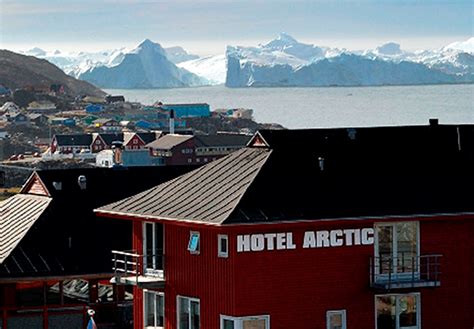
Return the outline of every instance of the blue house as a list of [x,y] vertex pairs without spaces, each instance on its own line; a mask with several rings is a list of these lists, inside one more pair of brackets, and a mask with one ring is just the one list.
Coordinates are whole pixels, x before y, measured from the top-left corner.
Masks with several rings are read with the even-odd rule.
[[167,111],[174,110],[175,118],[181,118],[204,117],[210,117],[210,108],[209,104],[205,103],[190,103],[188,104],[163,104],[159,105],[160,109]]
[[89,113],[98,113],[103,111],[103,106],[99,104],[88,104],[85,108],[86,112]]

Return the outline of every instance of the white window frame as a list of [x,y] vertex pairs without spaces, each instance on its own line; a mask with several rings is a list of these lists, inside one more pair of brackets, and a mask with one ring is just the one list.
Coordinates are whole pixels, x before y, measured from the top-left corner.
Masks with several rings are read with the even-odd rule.
[[270,329],[270,315],[262,315],[250,316],[236,317],[224,315],[220,314],[220,329],[224,329],[224,320],[229,320],[234,321],[234,329],[242,329],[243,327],[243,321],[248,320],[252,320],[265,319],[266,321],[266,328],[264,329]]
[[347,319],[346,310],[344,309],[342,310],[330,310],[326,312],[326,327],[327,329],[331,329],[330,324],[330,319],[331,315],[336,314],[341,314],[342,316],[342,329],[347,329]]
[[[397,234],[396,225],[402,223],[415,223],[416,227],[417,251],[416,249],[417,257],[417,265],[418,272],[415,272],[415,277],[418,278],[420,270],[420,230],[420,225],[419,221],[406,221],[401,222],[376,222],[374,225],[374,260],[380,257],[379,252],[379,240],[378,231],[377,227],[382,226],[393,226],[393,234]],[[397,236],[393,235],[393,242],[392,257],[393,261],[392,268],[392,278],[412,277],[412,272],[405,272],[397,273],[397,263],[398,241]],[[380,273],[380,268],[375,265],[375,272],[377,279],[381,280],[388,279],[389,275],[387,274]]]
[[[159,295],[163,297],[163,307],[164,309],[165,299],[165,294],[162,292],[144,289],[143,292],[143,323],[144,329],[153,329],[151,328],[158,329],[164,329],[164,325],[162,326],[155,326],[151,327],[149,326],[145,326],[147,316],[146,311],[146,293],[151,293],[157,295]],[[163,308],[163,321],[165,324],[165,313]],[[155,324],[156,322],[156,313],[154,313],[155,315]],[[153,307],[153,310],[156,310],[156,307]]]
[[[224,258],[228,258],[229,252],[229,242],[228,235],[224,234],[218,234],[218,257]],[[222,242],[225,241],[226,249],[226,250],[224,253],[222,250]]]
[[374,296],[374,311],[375,329],[379,329],[377,327],[377,297],[383,297],[392,296],[396,298],[396,329],[400,329],[399,318],[399,298],[405,296],[410,296],[408,295],[416,296],[417,321],[417,325],[416,329],[421,329],[421,293],[417,292],[407,292],[409,293],[392,294],[394,293],[384,294],[378,294]]
[[[190,231],[190,234],[188,242],[188,248],[187,246],[188,251],[192,254],[198,255],[200,254],[201,242],[200,236],[200,232],[196,231]],[[191,250],[190,245],[191,239],[193,235],[197,235],[198,237],[198,245],[196,250]]]
[[152,258],[153,263],[153,267],[148,267],[147,244],[146,224],[152,224],[152,232],[153,238],[152,245],[152,249],[156,253],[157,241],[158,238],[155,233],[156,231],[155,225],[162,225],[162,236],[161,238],[163,242],[162,245],[162,252],[164,256],[165,250],[165,243],[164,239],[165,235],[165,231],[164,225],[154,222],[143,222],[142,231],[142,241],[143,247],[142,245],[143,255],[143,273],[147,275],[158,276],[162,277],[164,274],[164,269],[156,269],[157,265],[155,262],[157,261],[156,257]]
[[199,298],[183,296],[181,295],[177,295],[176,300],[176,307],[177,313],[176,311],[177,319],[177,328],[180,328],[180,310],[181,312],[180,305],[180,298],[185,299],[187,299],[188,303],[189,312],[188,313],[189,318],[188,319],[189,326],[188,329],[190,329],[191,323],[191,317],[190,306],[191,302],[195,302],[199,303],[199,321],[200,321],[199,325],[199,329],[201,329],[201,305],[200,300]]

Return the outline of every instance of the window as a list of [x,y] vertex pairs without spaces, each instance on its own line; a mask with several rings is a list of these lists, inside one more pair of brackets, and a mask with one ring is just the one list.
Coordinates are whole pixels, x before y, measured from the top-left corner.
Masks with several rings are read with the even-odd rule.
[[419,294],[407,294],[403,295],[380,295],[375,297],[376,329],[420,329],[420,317],[419,313],[420,305],[419,306],[420,300]]
[[149,329],[160,329],[164,328],[164,294],[152,291],[144,290],[144,328]]
[[267,315],[258,316],[240,317],[233,317],[221,315],[221,323],[220,328],[223,329],[270,329],[270,317]]
[[200,303],[199,299],[177,296],[178,316],[178,329],[200,329]]
[[159,223],[155,223],[145,222],[143,228],[143,253],[144,257],[143,262],[144,270],[145,274],[149,275],[162,276],[164,267],[163,266],[163,256],[164,252],[163,247],[163,225]]
[[226,235],[218,235],[218,257],[222,257],[227,258],[228,256],[228,236]]
[[200,233],[198,232],[191,231],[190,233],[190,237],[188,245],[188,250],[193,254],[199,254],[200,250]]
[[418,222],[401,222],[397,223],[377,223],[375,226],[375,247],[376,273],[380,279],[383,275],[388,276],[390,272],[392,279],[399,279],[405,276],[411,276],[412,272],[419,273],[419,246],[418,239],[419,233],[418,226]]
[[327,311],[326,316],[327,329],[346,329],[346,311],[344,310],[338,310],[336,311]]

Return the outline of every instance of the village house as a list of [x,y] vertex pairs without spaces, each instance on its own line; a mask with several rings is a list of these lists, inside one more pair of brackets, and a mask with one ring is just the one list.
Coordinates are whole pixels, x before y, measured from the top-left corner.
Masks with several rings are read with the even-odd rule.
[[60,134],[54,135],[51,141],[51,153],[65,154],[72,153],[78,153],[82,151],[86,151],[92,153],[97,153],[103,150],[110,149],[112,146],[113,142],[121,142],[124,146],[126,150],[133,150],[144,149],[146,144],[153,141],[161,136],[161,131],[155,132],[143,132],[135,133],[131,132],[117,133],[103,133],[81,134]]
[[17,126],[21,125],[22,126],[26,126],[30,125],[30,122],[28,116],[20,112],[16,112],[18,113],[8,114],[6,114],[5,117],[6,117],[8,122],[9,122],[13,125],[17,125]]
[[0,108],[0,115],[3,115],[10,114],[10,115],[21,112],[20,111],[20,107],[13,102],[5,102]]
[[114,95],[107,95],[105,99],[107,104],[120,103],[126,102],[124,96],[120,95],[112,96]]
[[115,132],[119,132],[123,129],[122,128],[120,124],[117,120],[113,119],[101,118],[93,121],[93,126],[100,129],[100,131],[107,133]]
[[[0,278],[0,327],[6,329],[20,329],[24,328],[47,329],[57,328],[82,329],[86,327],[87,321],[86,310],[90,307],[96,311],[95,320],[100,328],[127,328],[131,311],[129,302],[131,295],[129,289],[110,284],[112,274],[110,257],[111,251],[131,248],[130,223],[120,222],[113,223],[97,218],[92,210],[102,204],[126,197],[187,172],[192,168],[182,166],[176,167],[125,168],[111,169],[98,168],[40,171],[33,173],[18,194],[0,203]],[[125,185],[126,189],[118,188]]]
[[222,133],[215,135],[190,135],[168,134],[145,146],[150,149],[150,152],[153,157],[162,158],[159,162],[164,165],[203,164],[217,159],[246,146],[251,137],[250,135],[229,134]]
[[41,114],[33,113],[35,114],[29,114],[27,115],[29,119],[30,122],[35,124],[37,126],[43,126],[48,124],[49,120],[48,116]]
[[187,103],[169,104],[165,104],[161,102],[156,102],[153,106],[163,113],[168,114],[167,116],[169,116],[170,111],[174,111],[175,118],[179,119],[183,118],[202,117],[210,117],[210,108],[209,104],[205,103]]
[[214,113],[220,116],[229,118],[240,119],[245,119],[252,120],[253,118],[253,109],[237,108],[235,109],[218,109],[214,110]]
[[39,101],[34,101],[28,104],[27,110],[31,113],[42,113],[47,114],[56,112],[56,106],[53,102],[46,100],[43,100]]
[[156,187],[97,209],[96,215],[132,223],[133,251],[113,251],[114,283],[134,287],[134,328],[199,329],[306,329],[311,328],[342,329],[433,329],[472,328],[474,324],[474,205],[470,191],[474,183],[474,125],[439,125],[434,120],[430,126],[421,126],[260,131],[252,139],[247,147]]

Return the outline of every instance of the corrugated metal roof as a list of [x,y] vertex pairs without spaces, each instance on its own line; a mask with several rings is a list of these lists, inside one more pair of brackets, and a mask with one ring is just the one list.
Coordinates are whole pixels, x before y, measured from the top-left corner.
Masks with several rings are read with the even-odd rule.
[[194,137],[190,135],[188,135],[168,134],[146,145],[146,147],[150,147],[154,149],[156,149],[169,150],[178,145]]
[[31,195],[27,194],[18,194],[0,203],[0,265],[6,259],[47,207],[52,199],[48,197]]
[[240,199],[251,184],[270,155],[271,150],[246,148],[235,152],[224,158],[214,161],[203,167],[146,191],[131,197],[97,209],[98,213],[110,213],[132,215],[140,217],[167,219],[175,219],[202,222],[212,224],[221,224],[236,207]]

